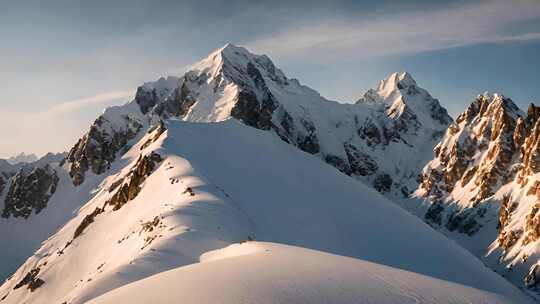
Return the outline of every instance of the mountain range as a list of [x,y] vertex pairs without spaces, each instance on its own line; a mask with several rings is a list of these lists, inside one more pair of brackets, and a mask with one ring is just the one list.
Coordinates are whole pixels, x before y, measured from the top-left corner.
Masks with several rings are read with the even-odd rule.
[[[536,173],[540,170],[538,147],[540,109],[532,104],[525,114],[506,96],[486,93],[477,97],[463,114],[454,121],[443,107],[406,72],[392,74],[353,103],[340,103],[324,98],[314,90],[287,76],[265,55],[254,55],[244,48],[228,44],[192,66],[183,76],[158,79],[138,87],[133,101],[106,109],[66,154],[50,154],[34,162],[15,164],[0,160],[0,201],[4,204],[0,221],[0,239],[7,249],[1,252],[0,275],[8,280],[0,287],[0,303],[115,303],[121,300],[144,303],[142,294],[175,281],[187,290],[197,290],[188,302],[197,303],[197,294],[206,296],[209,303],[221,294],[190,286],[192,277],[209,287],[212,275],[230,277],[240,268],[247,277],[255,275],[251,268],[270,274],[267,279],[254,280],[251,295],[234,283],[220,285],[221,290],[229,290],[227,303],[262,298],[268,303],[321,299],[309,284],[290,289],[266,290],[277,281],[309,281],[331,271],[309,265],[330,264],[336,283],[313,282],[328,292],[325,302],[357,303],[359,298],[380,303],[458,303],[526,303],[536,298],[540,230],[537,217],[540,188]],[[296,279],[277,267],[298,267],[299,275]],[[347,269],[351,272],[340,280],[336,269]],[[358,292],[334,292],[359,286]],[[368,274],[381,280],[357,279]],[[408,286],[407,279],[418,282],[418,286]]]

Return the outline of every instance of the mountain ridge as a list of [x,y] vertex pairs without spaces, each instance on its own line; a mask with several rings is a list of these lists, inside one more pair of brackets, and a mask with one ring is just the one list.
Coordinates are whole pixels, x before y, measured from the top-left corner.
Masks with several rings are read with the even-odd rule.
[[[142,130],[162,119],[177,117],[183,120],[199,122],[212,122],[235,118],[252,127],[272,131],[285,141],[290,143],[309,153],[314,154],[346,174],[355,176],[361,180],[393,195],[407,195],[416,185],[408,182],[410,175],[415,175],[429,158],[430,145],[436,143],[452,120],[443,107],[426,91],[418,87],[410,74],[401,73],[406,79],[392,82],[393,75],[380,83],[387,83],[386,87],[368,91],[362,100],[377,100],[388,104],[383,109],[371,102],[358,102],[354,105],[340,104],[322,97],[315,91],[284,75],[266,55],[255,55],[243,48],[227,44],[196,64],[181,78],[162,78],[153,83],[149,82],[138,88],[134,101],[124,106],[125,114],[120,114],[122,107],[104,113],[94,124],[90,130],[70,152],[66,160],[75,184],[81,183],[89,169],[95,174],[101,174],[114,159],[114,155]],[[400,161],[399,167],[384,168],[384,161],[376,158],[391,158],[402,159],[403,152],[411,157]],[[423,146],[420,159],[411,146]],[[390,176],[398,179],[395,183]]]
[[[82,303],[115,288],[165,270],[199,262],[203,253],[232,244],[252,240],[271,241],[325,251],[364,259],[442,279],[465,284],[504,295],[518,302],[528,302],[527,298],[506,281],[487,269],[468,252],[450,241],[370,188],[347,177],[311,155],[302,152],[265,131],[248,127],[234,120],[208,124],[168,120],[165,131],[156,129],[146,135],[122,157],[129,164],[107,179],[95,197],[82,207],[74,219],[43,243],[41,248],[0,289],[7,303],[25,301],[40,303],[39,298],[71,303]],[[126,193],[127,200],[120,200],[119,193]],[[383,219],[393,219],[381,226]],[[69,267],[75,264],[80,265],[75,270]],[[143,159],[152,159],[153,166]],[[212,148],[220,146],[218,154]]]
[[[247,125],[264,130],[336,167],[340,171],[359,179],[389,196],[406,196],[417,186],[416,175],[431,154],[431,145],[425,143],[426,136],[434,144],[445,126],[441,125],[434,129],[409,125],[407,120],[394,121],[382,110],[377,107],[343,104],[327,100],[314,90],[302,85],[296,79],[289,79],[264,55],[255,55],[243,48],[229,45],[204,58],[198,66],[181,77],[168,77],[145,83],[138,88],[133,100],[123,105],[108,107],[96,120],[65,156],[49,154],[33,165],[38,171],[30,176],[15,177],[20,168],[6,164],[6,169],[0,168],[1,187],[0,202],[4,203],[4,218],[0,218],[0,225],[4,227],[3,241],[11,247],[4,258],[8,261],[1,272],[5,277],[40,245],[38,244],[77,213],[79,207],[94,196],[103,181],[126,165],[121,156],[149,132],[159,128],[167,119],[175,119],[208,122],[224,119],[236,119]],[[413,95],[395,91],[398,97],[426,99],[429,103],[438,104],[429,94],[414,89]],[[15,189],[30,189],[32,181],[42,181],[29,198],[18,194]],[[415,138],[422,143],[422,154],[411,143]],[[24,234],[25,226],[33,227],[33,233]],[[395,159],[396,165],[389,165],[384,159]]]
[[[182,244],[197,250],[181,253],[183,260],[153,265],[161,270],[196,262],[199,254],[236,242],[258,239],[303,245],[334,253],[366,258],[366,254],[335,240],[317,240],[301,227],[294,228],[297,239],[286,237],[287,231],[272,227],[266,218],[246,218],[248,205],[237,202],[244,195],[236,185],[208,190],[220,174],[207,166],[205,172],[215,172],[212,176],[202,174],[189,164],[197,161],[202,168],[207,158],[225,151],[223,142],[220,146],[203,143],[193,134],[213,138],[205,129],[217,126],[243,134],[243,128],[254,127],[259,137],[287,143],[287,151],[301,150],[358,181],[358,188],[369,194],[371,200],[388,202],[369,191],[365,184],[402,205],[413,192],[422,199],[437,191],[418,192],[435,183],[424,167],[432,158],[433,148],[456,126],[481,112],[490,111],[502,117],[495,122],[495,130],[511,128],[503,122],[518,118],[504,113],[513,109],[503,96],[486,94],[486,99],[500,99],[497,109],[489,110],[489,102],[479,101],[454,122],[442,106],[406,72],[392,74],[374,89],[369,90],[354,104],[341,104],[326,99],[314,90],[285,75],[266,55],[254,55],[244,48],[228,44],[210,54],[179,77],[172,76],[139,86],[133,100],[123,105],[109,107],[96,120],[59,163],[57,158],[42,162],[54,182],[39,188],[38,200],[18,199],[0,223],[9,228],[0,237],[13,246],[13,254],[31,254],[41,241],[58,230],[17,272],[15,278],[4,284],[5,297],[13,299],[34,298],[47,288],[42,282],[59,287],[51,297],[83,301],[112,288],[153,273],[145,262],[141,273],[128,280],[115,276],[112,269],[133,269],[130,261],[90,262],[78,246],[90,251],[101,243],[83,241],[114,226],[115,218],[129,210],[139,222],[128,221],[132,226],[127,230],[105,239],[120,245],[130,238],[128,251],[132,258],[158,260],[148,249],[165,232],[164,216],[146,208],[140,197],[154,202],[164,199],[178,200],[177,196],[198,197],[224,203],[225,209],[215,210],[236,218],[239,222],[226,229],[219,223],[217,232],[203,225],[214,236],[200,244],[182,240]],[[432,270],[410,262],[419,257],[411,256],[384,260],[380,250],[367,258],[394,266],[440,278],[460,281],[472,286],[481,287],[457,268],[451,271],[434,264]],[[0,201],[5,201],[11,189],[30,184],[42,175],[33,178],[10,175],[0,182]],[[70,286],[56,281],[53,275],[58,267],[79,263],[79,259],[84,259],[87,273],[70,274]],[[167,198],[150,195],[148,185],[160,180],[159,189],[187,181],[196,181],[195,185],[168,193]],[[486,278],[517,298],[515,291],[479,268],[474,257],[459,253],[463,263],[472,263],[475,273]],[[206,148],[185,158],[174,153],[190,150],[190,141]],[[102,283],[89,283],[102,273],[105,264],[114,265]],[[189,227],[191,212],[183,209],[177,220]],[[173,167],[170,162],[184,169],[178,175],[162,179]],[[440,208],[424,204],[419,209],[432,214]],[[268,240],[256,230],[257,224],[267,227]],[[183,138],[169,151],[161,144]],[[163,201],[162,212],[175,212],[176,208]],[[257,145],[257,139],[241,143],[246,148]],[[328,224],[329,231],[340,231],[341,225]],[[30,228],[40,232],[25,237],[24,230]],[[148,213],[138,214],[136,201]],[[390,231],[382,237],[397,242]],[[203,213],[212,224],[216,215]],[[436,246],[448,246],[443,236]],[[350,189],[338,195],[348,200],[347,191],[359,192]],[[254,181],[261,177],[244,170]],[[433,225],[428,215],[416,213]],[[299,179],[313,181],[309,176],[300,174]],[[331,175],[345,181],[335,169]],[[239,160],[234,166],[242,168],[247,165]],[[489,291],[501,292],[486,282]],[[223,135],[234,142],[234,133]],[[290,201],[291,197],[281,197],[276,201]],[[266,184],[276,186],[278,177]],[[188,229],[182,232],[191,237],[193,231]],[[178,124],[195,133],[185,133]],[[323,183],[312,189],[327,188]],[[437,155],[444,154],[438,144]],[[456,157],[458,175],[462,173]],[[484,170],[486,176],[492,176],[492,171]],[[357,242],[370,237],[363,234]],[[212,143],[222,142],[220,138],[214,138]],[[9,261],[21,262],[8,255]],[[479,253],[464,244],[472,253]],[[296,221],[303,222],[297,213]],[[214,133],[222,132],[216,127]],[[272,144],[268,150],[276,149]]]
[[540,255],[535,248],[538,243],[536,212],[540,192],[537,191],[539,182],[540,162],[538,141],[540,108],[533,104],[529,105],[527,112],[520,110],[511,99],[499,94],[484,93],[479,95],[448,130],[444,138],[434,149],[435,158],[427,164],[423,171],[422,183],[414,195],[425,201],[424,208],[419,215],[424,217],[428,223],[459,242],[517,285],[538,291],[538,261]]

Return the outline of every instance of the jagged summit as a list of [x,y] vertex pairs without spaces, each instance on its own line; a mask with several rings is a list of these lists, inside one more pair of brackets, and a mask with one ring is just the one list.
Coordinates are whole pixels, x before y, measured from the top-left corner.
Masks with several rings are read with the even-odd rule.
[[192,66],[189,70],[188,74],[200,74],[205,73],[210,78],[218,76],[218,74],[225,72],[226,76],[238,78],[236,74],[246,72],[250,64],[256,66],[270,76],[278,76],[282,79],[286,79],[285,75],[279,70],[275,66],[268,56],[255,54],[243,47],[227,43],[226,45],[212,52],[208,56]]
[[363,97],[358,100],[356,104],[365,104],[379,109],[379,111],[385,111],[387,115],[396,120],[400,120],[403,124],[416,129],[423,125],[428,128],[438,128],[438,125],[448,125],[453,121],[445,109],[440,104],[438,100],[434,98],[424,89],[418,86],[410,73],[406,72],[394,73],[387,78],[380,81],[377,89],[371,89],[366,92]]
[[429,202],[429,207],[423,215],[428,223],[457,240],[463,240],[463,235],[467,235],[467,240],[462,243],[473,252],[482,252],[481,257],[493,268],[515,283],[536,290],[540,289],[540,263],[538,259],[540,239],[540,216],[538,205],[540,198],[540,108],[531,103],[526,113],[519,109],[511,99],[500,94],[486,92],[477,96],[468,107],[449,128],[444,138],[434,149],[435,157],[423,170],[421,186],[415,194]]
[[399,73],[396,72],[392,74],[386,79],[380,81],[377,90],[387,97],[395,90],[398,89],[402,90],[412,86],[418,85],[409,72],[405,72]]

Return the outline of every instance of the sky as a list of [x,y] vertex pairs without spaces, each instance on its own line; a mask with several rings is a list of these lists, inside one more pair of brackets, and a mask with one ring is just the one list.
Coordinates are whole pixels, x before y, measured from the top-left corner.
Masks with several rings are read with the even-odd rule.
[[228,42],[246,47],[254,53],[267,54],[286,74],[317,90],[327,98],[341,102],[354,102],[368,89],[376,86],[379,80],[396,71],[409,71],[420,86],[425,88],[445,106],[454,117],[461,113],[475,96],[486,91],[501,93],[511,98],[523,109],[531,102],[540,103],[540,0],[418,1],[331,1],[256,1],[250,0],[208,1],[190,0],[130,0],[102,1],[54,0],[50,1],[0,0],[0,158],[23,152],[41,154],[68,150],[106,106],[125,103],[132,98],[138,85],[168,75],[181,76],[187,67]]

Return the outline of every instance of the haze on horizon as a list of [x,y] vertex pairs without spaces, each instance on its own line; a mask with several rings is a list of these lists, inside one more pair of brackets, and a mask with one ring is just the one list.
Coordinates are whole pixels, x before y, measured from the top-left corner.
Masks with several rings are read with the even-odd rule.
[[0,97],[0,132],[3,137],[0,143],[0,157],[7,157],[23,152],[41,154],[66,150],[85,132],[92,121],[107,106],[125,103],[131,99],[138,85],[168,75],[180,76],[186,67],[228,42],[247,47],[251,52],[267,54],[286,74],[317,90],[325,97],[343,102],[353,102],[381,79],[396,71],[407,71],[454,115],[459,114],[474,96],[485,91],[498,92],[510,97],[523,109],[531,102],[540,102],[540,55],[540,1],[528,0],[509,1],[497,0],[473,1],[401,1],[399,5],[388,1],[307,1],[259,3],[244,0],[226,1],[127,1],[57,1],[50,3],[7,0],[0,12],[0,36],[3,42],[0,52],[0,81],[3,85]]

